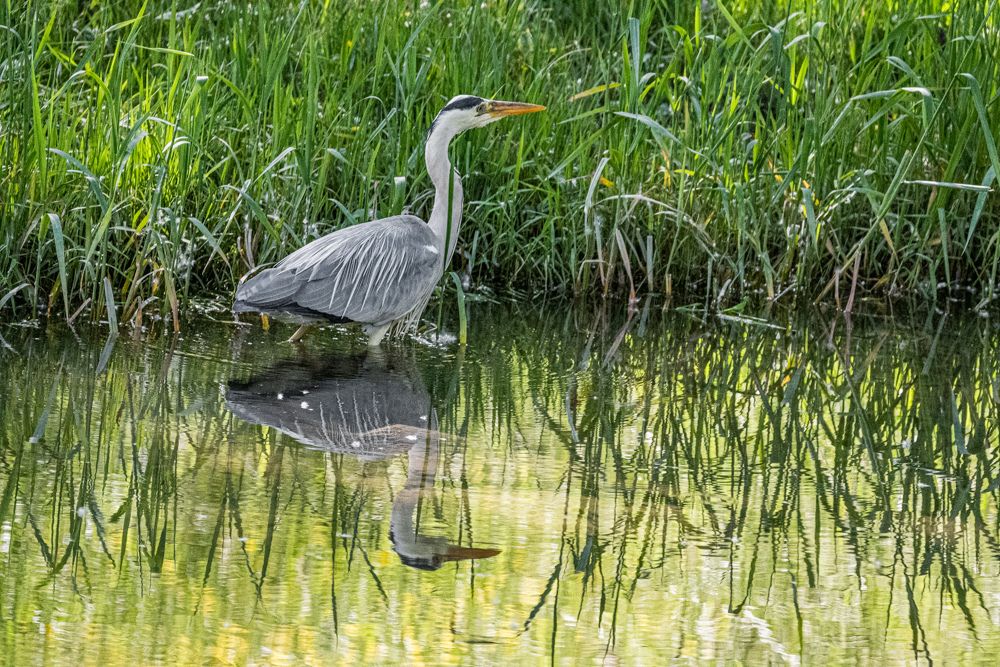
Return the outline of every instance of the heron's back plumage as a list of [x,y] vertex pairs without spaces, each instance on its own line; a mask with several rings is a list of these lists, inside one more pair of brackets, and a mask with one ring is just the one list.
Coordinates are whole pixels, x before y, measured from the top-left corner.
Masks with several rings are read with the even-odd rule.
[[313,314],[337,321],[350,321],[381,326],[405,316],[426,302],[443,270],[438,238],[428,225],[414,216],[400,215],[344,228],[316,240],[289,255],[275,266],[256,275],[238,288],[233,311],[288,312],[298,314]]

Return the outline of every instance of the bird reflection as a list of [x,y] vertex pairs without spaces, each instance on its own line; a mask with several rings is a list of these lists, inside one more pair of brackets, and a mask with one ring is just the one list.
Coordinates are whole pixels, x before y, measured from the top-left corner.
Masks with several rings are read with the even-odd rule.
[[414,509],[418,510],[423,499],[433,488],[438,464],[440,432],[434,429],[428,429],[426,439],[413,445],[409,451],[408,475],[405,485],[397,494],[393,504],[390,522],[390,539],[396,552],[405,565],[425,570],[437,570],[447,562],[469,559],[487,558],[499,554],[500,550],[469,547],[449,544],[445,538],[420,535],[413,521]]
[[474,548],[451,544],[444,538],[421,535],[413,513],[419,517],[421,504],[433,491],[438,464],[441,438],[429,393],[412,359],[380,350],[372,350],[359,355],[328,357],[318,363],[300,359],[280,362],[260,376],[245,382],[231,381],[226,396],[226,407],[244,422],[275,428],[312,449],[351,455],[367,461],[391,458],[409,452],[408,479],[394,499],[390,519],[390,537],[394,550],[405,565],[424,570],[436,570],[448,562],[492,557],[501,552],[496,549]]

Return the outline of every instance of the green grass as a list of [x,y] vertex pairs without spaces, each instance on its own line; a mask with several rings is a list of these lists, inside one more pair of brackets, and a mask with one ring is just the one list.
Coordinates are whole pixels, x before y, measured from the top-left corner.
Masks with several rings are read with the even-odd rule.
[[845,299],[857,265],[859,290],[878,297],[970,288],[983,306],[997,287],[1000,209],[994,192],[1000,115],[1000,14],[995,1],[883,3],[853,1],[692,3],[669,0],[531,0],[254,3],[131,1],[2,0],[0,21],[0,297],[25,284],[0,310],[5,319],[46,307],[68,318],[88,303],[94,317],[103,316],[111,294],[122,323],[146,313],[175,314],[191,297],[212,294],[227,300],[241,274],[339,226],[404,211],[427,215],[432,194],[421,154],[426,127],[445,99],[461,92],[545,104],[549,111],[463,135],[451,155],[465,177],[466,211],[460,252],[452,269],[471,274],[472,283],[537,292],[564,289],[583,294],[629,295],[630,274],[638,294],[672,292],[723,309],[755,294]]

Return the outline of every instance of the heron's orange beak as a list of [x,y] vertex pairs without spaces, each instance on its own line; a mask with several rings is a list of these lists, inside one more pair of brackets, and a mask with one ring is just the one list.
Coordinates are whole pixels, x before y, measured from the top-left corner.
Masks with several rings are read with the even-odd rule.
[[492,101],[488,103],[487,112],[490,116],[494,118],[538,112],[546,109],[546,106],[526,103],[498,101]]
[[469,559],[479,559],[493,557],[502,552],[498,549],[478,548],[454,546],[449,546],[445,554],[439,554],[440,561],[448,562]]

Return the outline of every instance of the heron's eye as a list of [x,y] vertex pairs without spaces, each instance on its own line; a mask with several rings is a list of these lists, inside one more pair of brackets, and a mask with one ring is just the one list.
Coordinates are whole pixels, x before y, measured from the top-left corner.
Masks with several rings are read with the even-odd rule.
[[482,115],[480,114],[484,113],[485,109],[485,103],[478,105],[476,109],[478,114]]

